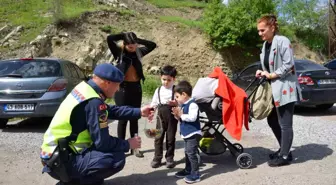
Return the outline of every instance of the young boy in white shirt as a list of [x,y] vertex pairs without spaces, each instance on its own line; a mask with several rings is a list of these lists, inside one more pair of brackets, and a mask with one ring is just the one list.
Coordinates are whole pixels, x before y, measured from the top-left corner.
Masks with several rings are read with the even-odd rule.
[[171,112],[172,111],[172,107],[177,105],[177,103],[174,99],[174,84],[177,73],[176,69],[173,66],[167,65],[162,68],[160,72],[162,85],[155,90],[152,100],[151,106],[158,110],[158,117],[161,117],[157,121],[156,128],[160,129],[161,125],[163,131],[160,137],[155,139],[155,151],[153,160],[151,163],[152,168],[157,168],[161,166],[161,161],[163,157],[163,141],[166,136],[166,152],[165,156],[166,162],[166,167],[171,168],[175,167],[174,157],[176,136],[177,128],[177,121],[174,117]]
[[183,178],[188,183],[200,182],[199,166],[197,154],[198,154],[198,144],[202,136],[201,128],[199,118],[199,110],[198,106],[192,98],[192,87],[190,83],[186,81],[180,81],[174,89],[175,94],[175,98],[180,106],[181,107],[175,107],[172,109],[174,117],[179,120],[180,124],[180,132],[185,144],[185,169],[176,173],[175,176],[178,178]]

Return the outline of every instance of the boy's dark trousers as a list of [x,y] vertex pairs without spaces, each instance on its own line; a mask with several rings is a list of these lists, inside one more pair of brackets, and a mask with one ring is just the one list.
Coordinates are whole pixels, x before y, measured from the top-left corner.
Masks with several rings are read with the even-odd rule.
[[190,172],[191,175],[195,175],[199,173],[199,166],[197,154],[198,152],[198,144],[202,136],[198,134],[196,134],[192,136],[184,139],[185,149],[185,171]]
[[167,105],[159,105],[158,108],[158,116],[161,120],[161,125],[159,121],[159,118],[157,118],[157,124],[155,128],[160,129],[162,124],[162,126],[163,131],[161,137],[155,139],[155,152],[153,161],[160,162],[162,162],[161,161],[163,157],[163,141],[166,136],[166,156],[165,154],[166,161],[173,162],[174,158],[175,145],[177,128],[177,122],[178,122],[174,117],[171,112],[171,106]]

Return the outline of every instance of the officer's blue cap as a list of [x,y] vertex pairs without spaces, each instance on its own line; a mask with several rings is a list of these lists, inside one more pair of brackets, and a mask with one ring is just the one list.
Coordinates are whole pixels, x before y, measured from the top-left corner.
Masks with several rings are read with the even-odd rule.
[[101,78],[112,82],[116,82],[120,83],[122,82],[124,78],[124,74],[117,68],[113,65],[108,63],[104,63],[96,66],[93,72],[93,74]]

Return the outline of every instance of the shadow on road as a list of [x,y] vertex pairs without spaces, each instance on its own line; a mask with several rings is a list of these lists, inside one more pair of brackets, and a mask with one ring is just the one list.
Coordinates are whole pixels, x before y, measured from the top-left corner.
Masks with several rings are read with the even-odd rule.
[[252,164],[252,168],[256,168],[256,167],[265,163],[270,159],[268,157],[270,153],[275,152],[267,148],[259,147],[252,147],[250,148],[245,148],[244,151],[245,153],[249,153],[252,157],[253,161]]
[[[109,185],[116,184],[131,185],[135,184],[140,185],[151,185],[166,184],[172,185],[177,184],[177,181],[182,180],[175,177],[174,174],[182,169],[180,168],[168,169],[163,166],[162,169],[158,169],[152,172],[145,174],[133,174],[128,176],[120,177],[113,178],[105,181],[105,184]],[[235,162],[235,161],[232,157],[223,155],[213,156],[206,156],[202,155],[202,159],[205,164],[200,166],[201,177],[202,181],[207,179],[213,176],[220,174],[234,171],[238,169],[238,167]],[[213,166],[204,170],[205,166],[214,164]],[[184,159],[179,160],[181,161],[177,161],[178,164],[184,163]]]
[[[167,184],[172,185],[177,184],[178,179],[174,177],[174,174],[183,169],[179,168],[173,169],[159,169],[153,172],[145,174],[133,174],[129,176],[113,178],[104,182],[108,185],[117,184],[129,185],[128,184],[146,185],[150,185]],[[202,163],[200,167],[201,177],[202,181],[217,175],[220,174],[234,171],[239,169],[236,163],[236,158],[232,156],[228,149],[224,154],[212,156],[201,153]],[[268,154],[272,152],[272,150],[261,147],[253,147],[251,148],[246,148],[244,152],[251,154],[253,158],[253,166],[250,168],[254,168],[266,162]],[[184,158],[179,161],[175,161],[179,164],[184,164]],[[210,165],[210,168],[206,167]],[[164,166],[160,168],[165,168]]]
[[[310,160],[321,160],[330,155],[332,155],[333,151],[332,149],[328,147],[328,145],[312,143],[310,144],[303,145],[301,146],[293,147],[294,149],[292,152],[294,158],[293,163],[302,163],[306,162]],[[253,166],[251,167],[255,167],[264,163],[266,163],[269,159],[268,157],[270,153],[275,152],[271,150],[266,148],[260,147],[253,147],[251,148],[246,148],[244,152],[251,154],[253,158]]]
[[29,118],[27,119],[21,120],[19,121],[11,122],[5,127],[7,128],[2,129],[2,132],[29,132],[44,133],[47,129],[51,121],[51,118]]
[[[129,176],[112,178],[113,179],[106,180],[105,184],[110,185],[115,184],[132,185],[130,184],[145,185],[154,185],[163,184],[176,185],[179,180],[173,176],[176,172],[182,170],[181,168],[176,168],[174,169],[159,169],[153,172],[145,174],[133,174]],[[203,165],[200,166],[201,176],[202,174],[202,181],[217,175],[220,174],[234,171],[239,168],[236,163],[236,158],[231,156],[230,152],[228,151],[223,154],[215,156],[209,156],[202,154],[202,159]],[[317,144],[313,143],[296,147],[294,147],[293,154],[294,157],[293,164],[298,163],[302,163],[311,160],[321,160],[330,155],[332,156],[333,150],[328,147],[328,145]],[[253,164],[251,168],[254,168],[268,161],[268,155],[274,151],[266,148],[260,147],[252,147],[250,148],[245,148],[244,152],[252,155],[253,159]],[[184,159],[179,160],[181,161],[177,161],[178,164],[184,163]],[[203,170],[207,165],[211,165],[211,167]]]
[[298,115],[310,117],[323,116],[331,116],[336,115],[336,106],[334,106],[331,108],[326,110],[320,109],[318,109],[314,107],[295,107],[295,114]]
[[332,149],[328,147],[328,145],[312,143],[313,144],[301,145],[303,146],[294,147],[293,154],[294,159],[293,163],[302,163],[311,160],[321,160],[330,155],[334,152],[333,151]]

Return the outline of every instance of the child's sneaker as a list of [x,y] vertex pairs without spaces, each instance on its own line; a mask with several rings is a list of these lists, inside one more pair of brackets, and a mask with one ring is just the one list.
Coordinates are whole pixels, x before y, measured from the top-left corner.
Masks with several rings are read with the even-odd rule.
[[189,184],[198,182],[202,179],[200,179],[200,175],[198,174],[192,174],[185,176],[184,179],[186,183],[191,183]]
[[175,176],[175,177],[179,178],[183,178],[187,176],[188,175],[190,175],[190,172],[188,172],[184,169],[185,170],[182,170],[176,173]]

